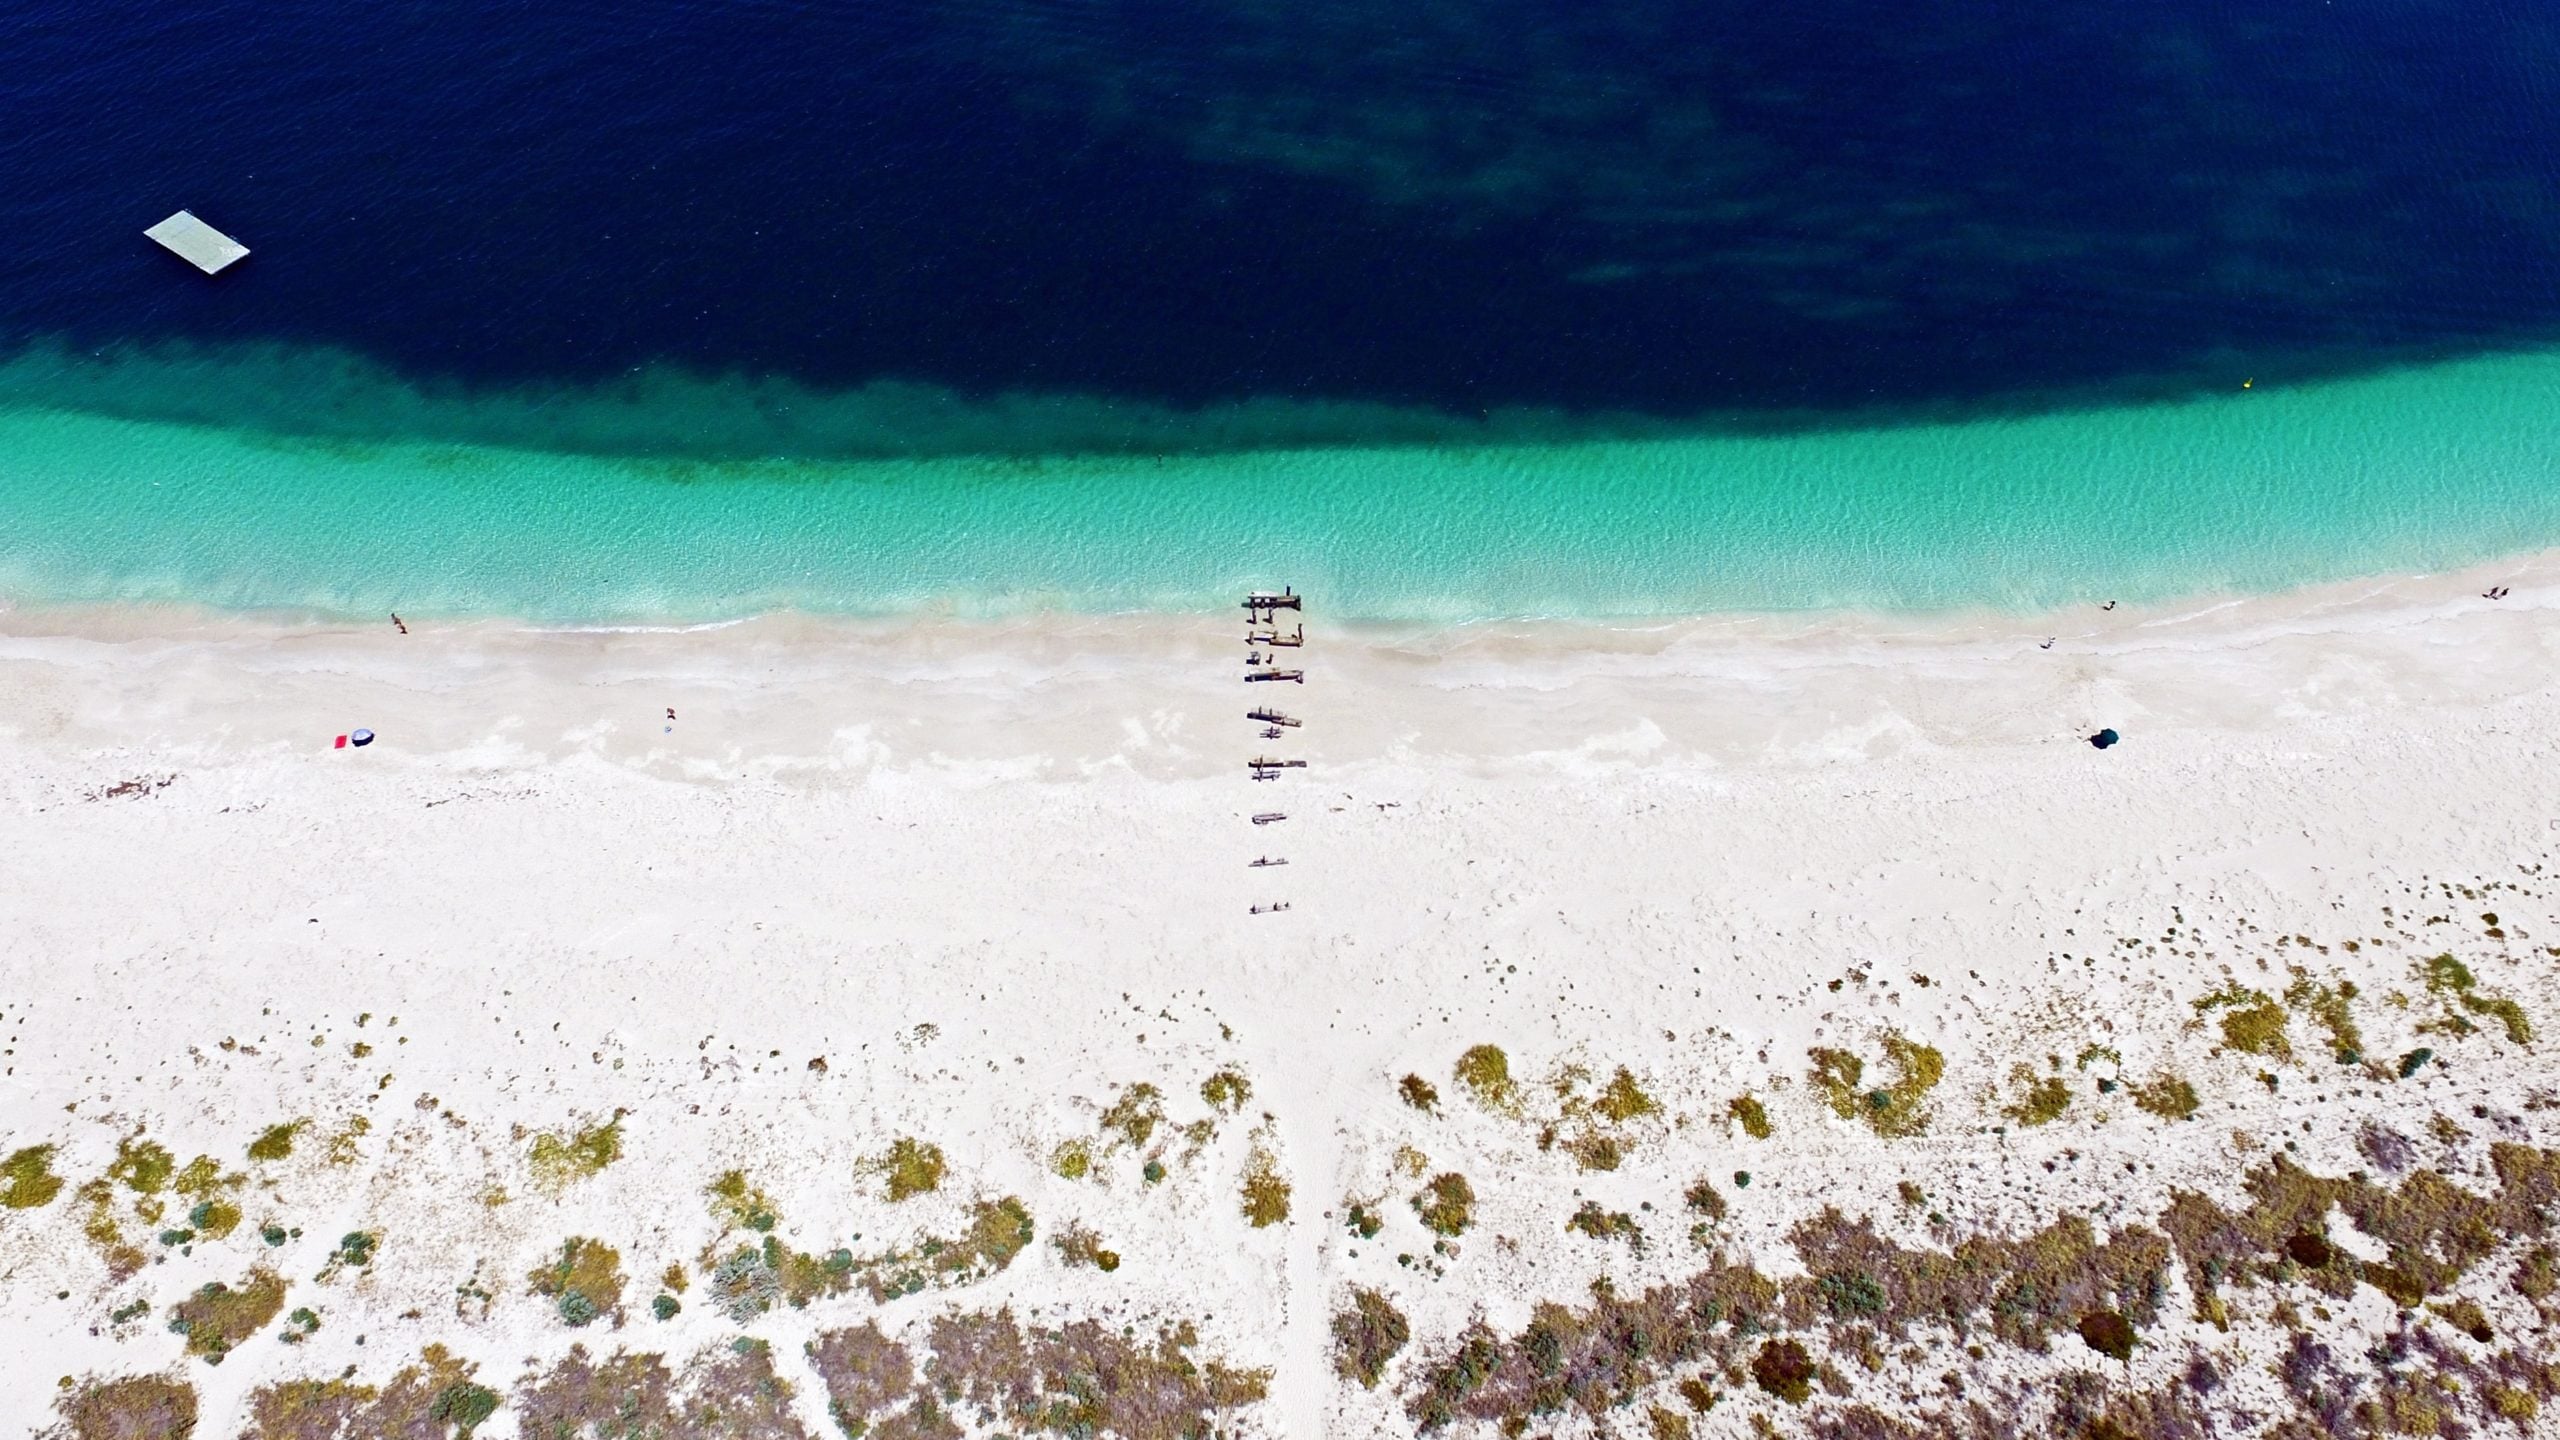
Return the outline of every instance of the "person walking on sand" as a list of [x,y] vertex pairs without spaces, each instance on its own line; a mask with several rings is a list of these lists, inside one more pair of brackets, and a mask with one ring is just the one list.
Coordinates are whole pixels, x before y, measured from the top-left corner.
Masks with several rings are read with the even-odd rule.
[[399,634],[404,635],[408,634],[408,629],[405,624],[394,611],[390,616],[391,620]]

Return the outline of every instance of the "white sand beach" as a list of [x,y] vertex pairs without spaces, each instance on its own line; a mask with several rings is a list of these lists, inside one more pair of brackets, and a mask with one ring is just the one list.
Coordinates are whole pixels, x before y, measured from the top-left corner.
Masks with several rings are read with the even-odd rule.
[[[2424,1172],[2486,1198],[2559,1138],[2544,1022],[2559,1011],[2560,560],[2156,609],[1917,621],[1765,616],[1624,627],[1343,628],[1309,596],[1303,684],[1244,685],[1240,619],[853,622],[784,615],[716,628],[551,632],[492,622],[355,625],[143,611],[0,611],[0,1151],[13,1157],[0,1263],[0,1432],[103,1434],[108,1403],[191,1405],[200,1436],[382,1433],[403,1367],[487,1389],[479,1436],[527,1435],[570,1348],[662,1356],[678,1387],[764,1386],[688,1434],[1070,1434],[1066,1395],[1098,1434],[1957,1434],[1996,1420],[2022,1433],[2255,1434],[2326,1404],[2394,1406],[2429,1383],[2442,1419],[2532,1434],[2549,1393],[2550,1286],[2524,1282],[2552,1217],[2515,1198],[2473,1249],[2402,1245],[2347,1198],[2272,1224],[2277,1253],[2212,1263],[2176,1226],[2143,1295],[1991,1301],[1967,1320],[1908,1313],[1892,1275],[1819,1271],[1793,1234],[1829,1206],[1912,1253],[2087,1217],[2096,1237],[2160,1233],[2181,1190],[2238,1214],[2270,1165],[2385,1189]],[[1140,1357],[1006,1411],[936,1320],[1006,1312],[1030,1333],[1092,1319]],[[1716,1261],[1747,1262],[1779,1289],[1749,1326],[1699,1304],[1688,1350],[1537,1321],[1683,1282]],[[908,1349],[915,1389],[833,1389],[809,1344],[869,1324]],[[1404,1318],[1410,1338],[1361,1373],[1337,1323],[1363,1290]],[[540,1276],[573,1239],[611,1248],[622,1279],[572,1303]],[[1611,1350],[1609,1379],[1538,1389],[1554,1336]],[[298,1379],[338,1382],[297,1402],[374,1419],[321,1429],[276,1398]],[[1149,1368],[1161,1328],[1187,1322],[1198,1373]],[[211,1281],[265,1314],[180,1312]],[[2131,1318],[2128,1357],[2085,1337],[2098,1312]],[[1243,712],[1268,701],[1305,723],[1268,741]],[[2417,1347],[2397,1370],[2354,1359],[2395,1333]],[[2283,1368],[2305,1334],[2340,1379]],[[1770,1347],[1791,1336],[1815,1372],[1793,1385]],[[997,1215],[1030,1217],[1030,1242],[982,1243]],[[1474,1322],[1492,1378],[1450,1365]],[[1257,784],[1246,761],[1263,752],[1309,763]]]

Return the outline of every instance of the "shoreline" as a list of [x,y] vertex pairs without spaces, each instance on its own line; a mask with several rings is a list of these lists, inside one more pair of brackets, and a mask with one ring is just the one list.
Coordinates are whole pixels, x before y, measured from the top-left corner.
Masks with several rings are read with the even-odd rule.
[[[2551,545],[2444,569],[2390,570],[2263,590],[2216,588],[2114,604],[2086,600],[2026,609],[1976,605],[1905,611],[1856,607],[1442,618],[1422,616],[1323,617],[1323,624],[1347,637],[1378,644],[1423,637],[1535,636],[1567,649],[1608,648],[1620,637],[1722,633],[1765,640],[1824,633],[1879,639],[1941,639],[1962,634],[2096,637],[2132,628],[2182,624],[2232,612],[2261,617],[2309,616],[2391,607],[2410,609],[2475,600],[2491,585],[2523,586],[2513,608],[2533,608],[2559,598],[2541,593],[2560,584],[2560,547]],[[409,618],[435,633],[458,636],[683,636],[744,630],[843,634],[871,638],[934,630],[993,638],[1041,627],[1076,632],[1176,631],[1227,624],[1224,612],[1140,607],[1099,611],[1041,608],[972,615],[941,603],[890,613],[812,611],[785,607],[729,616],[557,620],[502,614],[464,615],[412,612]],[[363,634],[390,619],[292,607],[231,607],[196,601],[31,599],[0,594],[0,635],[103,637]]]
[[[646,775],[718,783],[756,776],[827,788],[951,765],[1057,783],[1117,770],[1159,781],[1216,778],[1241,758],[1243,710],[1267,701],[1310,721],[1288,744],[1320,765],[1492,764],[1531,771],[1824,768],[1858,757],[1999,752],[2071,742],[2097,730],[2266,731],[2314,719],[2350,719],[2369,698],[2345,676],[2403,676],[2386,688],[2405,704],[2454,710],[2533,692],[2551,660],[2541,620],[2560,605],[2560,550],[2450,574],[2385,577],[2276,594],[2019,616],[1707,616],[1667,622],[1333,623],[1312,595],[1305,685],[1241,686],[1240,614],[864,619],[788,614],[676,627],[557,627],[502,621],[365,625],[146,606],[0,609],[0,669],[19,676],[20,712],[60,715],[46,741],[81,736],[97,753],[272,764],[361,725],[382,735],[371,755],[441,770],[601,761]],[[0,716],[0,738],[37,739],[24,720]]]

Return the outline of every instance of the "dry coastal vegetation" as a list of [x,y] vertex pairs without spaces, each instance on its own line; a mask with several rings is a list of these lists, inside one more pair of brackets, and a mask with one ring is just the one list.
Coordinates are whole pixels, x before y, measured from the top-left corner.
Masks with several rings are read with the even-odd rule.
[[[65,1304],[95,1331],[92,1368],[58,1378],[40,1434],[65,1440],[220,1432],[263,1440],[514,1435],[898,1440],[1043,1435],[1161,1440],[1284,1433],[1272,1404],[1280,1361],[1187,1293],[1166,1229],[1211,1229],[1235,1248],[1317,1227],[1326,1411],[1343,1433],[1651,1437],[1798,1434],[1841,1440],[2052,1435],[2082,1439],[2547,1434],[2559,1407],[2560,1092],[2534,1048],[2559,952],[2472,900],[2467,933],[2390,908],[2351,937],[2263,936],[2237,918],[2209,938],[2194,920],[2052,956],[2052,970],[2164,950],[2217,968],[2216,984],[2158,996],[2157,1019],[2086,1039],[2066,983],[1968,1028],[1921,1022],[1877,968],[1853,965],[1815,991],[1826,1033],[1792,1051],[1702,1029],[1698,1050],[1619,1054],[1478,1040],[1404,1054],[1375,1077],[1380,1121],[1324,1176],[1293,1170],[1302,1134],[1235,1062],[1180,1058],[1038,1109],[1011,1138],[879,1128],[828,1169],[792,1136],[689,1171],[641,1093],[541,1132],[481,1126],[423,1093],[396,1124],[361,1092],[314,1094],[311,1115],[217,1132],[82,1111],[12,1134],[0,1167],[0,1228],[11,1305]],[[2220,1156],[2223,1175],[2158,1176],[2147,1159],[2165,1138]],[[2536,899],[2526,879],[2441,886],[2438,902],[2496,894],[2511,912]],[[1058,1275],[1041,1302],[1016,1282]]]

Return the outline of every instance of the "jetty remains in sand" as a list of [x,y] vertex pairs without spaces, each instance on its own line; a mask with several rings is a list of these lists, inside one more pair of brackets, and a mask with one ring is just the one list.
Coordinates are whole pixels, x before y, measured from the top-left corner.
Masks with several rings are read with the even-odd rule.
[[146,236],[208,275],[215,274],[248,255],[249,248],[207,224],[185,209],[143,231]]
[[[1278,592],[1250,591],[1241,604],[1247,612],[1246,681],[1285,681],[1304,684],[1304,670],[1279,668],[1277,650],[1301,648],[1306,644],[1303,620],[1285,635],[1277,627],[1277,613],[1283,609],[1303,613],[1302,600],[1291,587]],[[1257,705],[1247,711],[1247,718],[1258,725],[1263,740],[1281,740],[1303,723],[1272,706]],[[1258,755],[1247,761],[1252,781],[1277,781],[1286,770],[1307,768],[1307,760]],[[1248,862],[1248,868],[1264,869],[1288,866],[1288,857],[1265,854]],[[1291,901],[1251,905],[1250,913],[1260,915],[1284,912],[1291,908]],[[1251,822],[1258,827],[1286,819],[1284,812],[1253,813]]]

